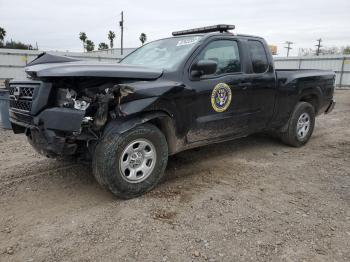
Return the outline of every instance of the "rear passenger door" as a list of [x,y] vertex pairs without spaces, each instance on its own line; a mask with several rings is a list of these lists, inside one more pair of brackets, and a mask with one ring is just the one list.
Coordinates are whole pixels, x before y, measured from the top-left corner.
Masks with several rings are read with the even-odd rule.
[[262,40],[256,39],[250,39],[245,42],[250,59],[250,69],[248,69],[249,75],[250,75],[251,85],[247,90],[248,99],[246,101],[249,105],[250,109],[252,113],[250,118],[248,120],[249,129],[252,131],[260,131],[267,127],[273,114],[276,92],[276,78],[273,66],[272,57],[266,48],[266,43]]

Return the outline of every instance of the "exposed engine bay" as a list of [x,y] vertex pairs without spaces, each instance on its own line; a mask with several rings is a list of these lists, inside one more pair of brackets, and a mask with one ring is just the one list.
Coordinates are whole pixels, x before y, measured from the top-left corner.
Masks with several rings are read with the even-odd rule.
[[[63,108],[68,108],[85,111],[85,115],[83,120],[84,126],[90,128],[94,131],[99,131],[106,123],[109,118],[114,119],[118,117],[126,116],[126,114],[122,111],[121,106],[122,99],[126,97],[130,94],[134,93],[134,88],[125,84],[114,84],[113,81],[98,85],[97,80],[92,80],[89,87],[88,82],[80,81],[78,86],[74,84],[66,83],[62,83],[63,88],[59,87],[55,89],[56,93],[56,106]],[[56,82],[55,85],[61,85],[61,82]],[[85,86],[81,89],[79,85]]]
[[[32,93],[37,95],[33,98],[31,111],[35,110],[36,103],[38,99],[44,101],[45,106],[38,114],[30,116],[30,120],[24,128],[21,123],[17,127],[16,122],[24,112],[15,108],[11,108],[11,113],[13,121],[13,130],[17,133],[25,132],[30,142],[35,149],[41,153],[49,157],[54,157],[60,155],[84,154],[87,158],[94,146],[94,142],[101,138],[105,126],[107,122],[118,118],[128,116],[122,111],[121,104],[127,96],[134,93],[134,88],[124,84],[118,84],[117,81],[107,81],[104,79],[82,79],[64,78],[54,80],[50,79],[52,82],[51,86],[40,86]],[[11,89],[21,89],[24,84],[19,84],[13,83]],[[50,90],[46,100],[42,94],[43,89]],[[20,99],[15,102],[22,102]]]

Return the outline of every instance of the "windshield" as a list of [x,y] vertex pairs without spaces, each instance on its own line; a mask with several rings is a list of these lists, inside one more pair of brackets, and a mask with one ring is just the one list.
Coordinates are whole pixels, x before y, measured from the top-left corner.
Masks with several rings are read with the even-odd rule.
[[194,46],[202,37],[200,36],[183,36],[185,37],[180,37],[164,39],[155,41],[145,45],[135,51],[123,59],[120,63],[124,64],[139,65],[155,68],[162,69],[174,69],[186,56],[191,50]]

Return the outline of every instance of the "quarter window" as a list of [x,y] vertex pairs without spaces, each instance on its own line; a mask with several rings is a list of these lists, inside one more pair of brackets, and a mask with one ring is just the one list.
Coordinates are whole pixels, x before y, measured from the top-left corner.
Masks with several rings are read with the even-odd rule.
[[199,60],[212,60],[218,63],[217,72],[213,75],[219,75],[227,73],[233,73],[241,71],[241,66],[239,54],[238,46],[236,41],[224,40],[217,40],[219,41],[214,41],[208,44],[199,56]]
[[248,40],[248,45],[252,62],[253,72],[256,73],[263,73],[267,71],[268,67],[268,62],[264,46],[261,42],[253,40]]

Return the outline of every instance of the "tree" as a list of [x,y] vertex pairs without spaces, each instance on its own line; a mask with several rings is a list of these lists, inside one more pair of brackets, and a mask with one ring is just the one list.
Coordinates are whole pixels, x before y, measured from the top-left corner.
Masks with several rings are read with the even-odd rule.
[[114,44],[113,43],[114,39],[116,36],[114,32],[113,31],[109,31],[108,34],[108,38],[110,42],[110,48],[113,48]]
[[88,52],[93,51],[95,47],[94,43],[90,40],[86,40],[86,51]]
[[87,40],[87,36],[85,32],[80,32],[79,37],[79,38],[83,43],[83,51],[85,51],[86,42]]
[[340,48],[335,46],[331,47],[324,47],[320,50],[320,54],[323,55],[337,55],[342,53]]
[[0,27],[0,46],[4,45],[3,44],[4,38],[6,36],[6,32],[4,28]]
[[19,41],[18,42],[16,41],[11,40],[10,42],[8,41],[6,41],[6,44],[2,47],[10,49],[18,49],[29,50],[33,50],[33,48],[31,44],[25,44]]
[[110,48],[107,46],[109,45],[103,42],[101,42],[98,47],[98,50],[104,50]]
[[345,48],[344,46],[343,53],[345,55],[349,55],[350,53],[350,46],[346,46]]
[[300,48],[299,51],[299,56],[310,56],[314,55],[314,50],[310,48]]
[[147,37],[145,33],[141,33],[139,39],[141,42],[143,46],[146,41],[147,39]]

